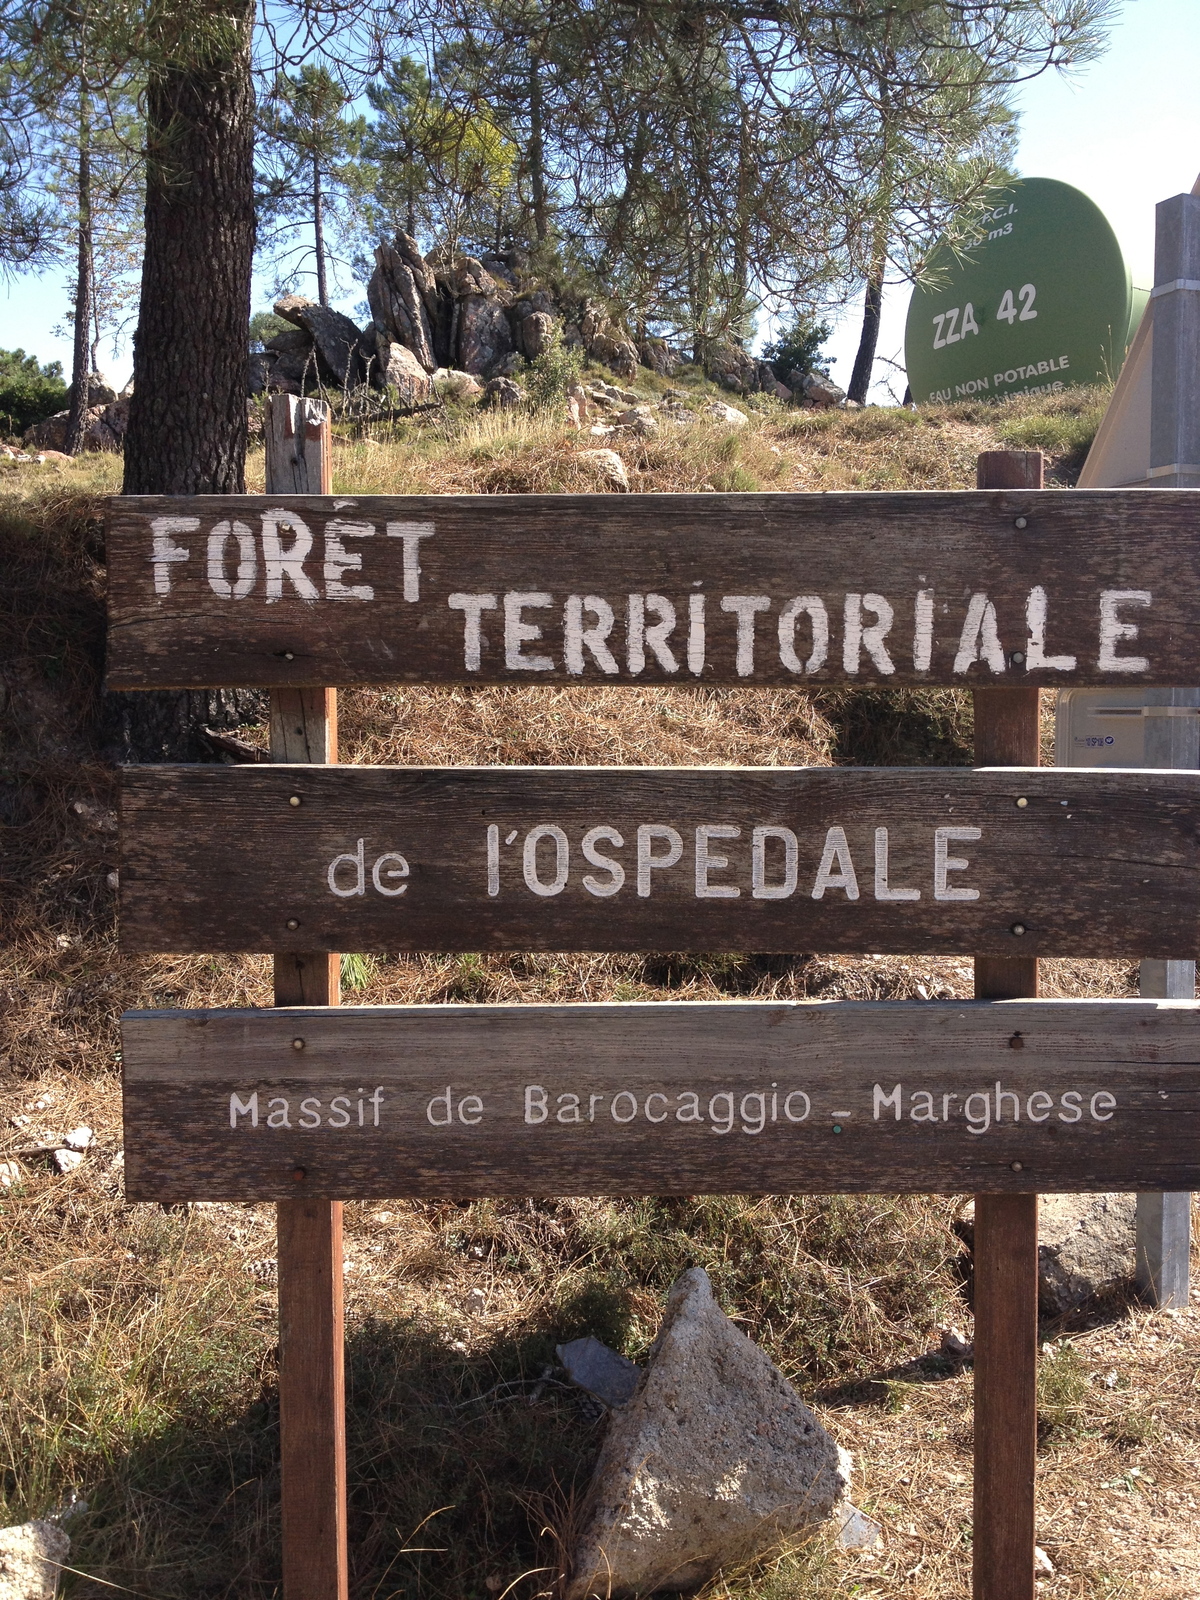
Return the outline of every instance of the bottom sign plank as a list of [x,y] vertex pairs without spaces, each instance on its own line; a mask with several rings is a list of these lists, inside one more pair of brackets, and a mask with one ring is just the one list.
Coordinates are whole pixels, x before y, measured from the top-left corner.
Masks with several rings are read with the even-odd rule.
[[123,1019],[126,1192],[132,1200],[449,1197],[726,1192],[946,1192],[1188,1190],[1200,1187],[1200,1001],[966,1001],[946,1002],[720,1003],[391,1007],[129,1012]]

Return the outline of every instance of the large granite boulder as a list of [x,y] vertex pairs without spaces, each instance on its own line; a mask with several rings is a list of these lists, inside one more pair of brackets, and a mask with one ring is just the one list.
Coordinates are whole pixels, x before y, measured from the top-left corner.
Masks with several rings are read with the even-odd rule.
[[379,351],[380,367],[387,387],[396,391],[399,405],[414,407],[432,402],[434,395],[432,378],[411,350],[401,344],[381,340]]
[[[489,375],[513,349],[512,329],[503,307],[492,294],[472,292],[463,297],[459,304],[458,346],[460,370],[476,375]],[[490,285],[494,283],[480,267],[480,274]]]
[[360,332],[355,323],[342,313],[297,295],[289,295],[274,304],[275,314],[304,330],[310,337],[325,377],[340,387],[353,390],[366,380],[366,372]]
[[692,1267],[674,1284],[645,1375],[632,1399],[614,1413],[583,1505],[564,1600],[588,1600],[695,1590],[723,1567],[767,1556],[792,1537],[814,1531],[839,1511],[849,1486],[838,1448],[780,1371],[717,1307],[705,1271]]
[[406,233],[398,232],[393,243],[383,243],[375,249],[376,265],[367,286],[368,301],[377,330],[411,350],[426,372],[433,372],[439,364],[435,330],[441,319],[440,297],[435,274],[422,257],[415,241]]
[[581,320],[580,329],[584,348],[590,357],[608,366],[619,377],[630,383],[636,378],[639,363],[637,350],[634,344],[612,319],[604,307],[594,302],[588,302]]
[[1092,1194],[1042,1195],[1039,1206],[1039,1307],[1045,1315],[1060,1315],[1125,1289],[1134,1277],[1135,1264],[1136,1197],[1132,1194]]
[[34,1520],[29,1522],[0,1529],[0,1600],[53,1600],[57,1593],[61,1567],[67,1560],[71,1541],[60,1527],[50,1521]]

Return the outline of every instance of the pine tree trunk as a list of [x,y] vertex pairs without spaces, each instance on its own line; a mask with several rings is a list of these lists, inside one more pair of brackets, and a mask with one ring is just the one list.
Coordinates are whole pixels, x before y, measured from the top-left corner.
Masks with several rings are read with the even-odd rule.
[[312,194],[318,302],[322,307],[329,306],[328,296],[326,258],[323,222],[323,201],[319,161],[314,154],[312,163],[313,169]]
[[226,24],[223,43],[215,43],[200,66],[183,59],[152,71],[146,93],[149,156],[146,181],[146,243],[138,324],[134,349],[134,386],[125,451],[124,491],[128,494],[244,493],[251,267],[254,243],[253,162],[253,92],[250,74],[251,0],[222,0],[221,20]]
[[77,275],[74,302],[72,389],[64,452],[73,456],[82,451],[89,397],[89,379],[92,370],[90,328],[92,312],[92,244],[89,105],[87,91],[81,87],[77,179]]
[[[193,495],[244,493],[251,268],[254,248],[253,151],[254,98],[249,66],[253,0],[212,0],[197,10],[210,44],[200,65],[185,58],[186,38],[169,64],[152,70],[147,87],[146,247],[134,355],[134,386],[125,449],[124,493]],[[106,695],[103,713],[114,752],[120,760],[197,760],[212,756],[202,737],[204,724],[229,727],[261,711],[265,696],[245,691]]]
[[873,271],[866,288],[862,331],[848,390],[848,398],[865,405],[870,386],[880,327],[883,285],[883,270],[881,266]]

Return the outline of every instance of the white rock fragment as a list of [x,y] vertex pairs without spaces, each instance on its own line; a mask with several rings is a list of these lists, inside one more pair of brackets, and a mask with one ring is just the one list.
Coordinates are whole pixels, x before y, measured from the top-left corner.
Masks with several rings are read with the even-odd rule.
[[78,1151],[86,1151],[94,1142],[94,1131],[85,1126],[79,1126],[69,1131],[63,1138],[63,1144],[70,1149]]
[[52,1158],[55,1166],[60,1174],[65,1175],[75,1171],[83,1162],[85,1158],[82,1152],[64,1148],[54,1150]]
[[873,1548],[879,1544],[882,1534],[882,1526],[848,1501],[844,1501],[838,1509],[838,1514],[842,1519],[836,1536],[839,1547],[849,1550],[861,1550]]
[[619,492],[629,492],[630,486],[627,472],[623,460],[617,452],[611,449],[591,449],[579,451],[577,459],[591,469],[600,480],[610,489]]
[[703,408],[704,415],[735,428],[745,427],[749,420],[747,414],[732,406],[720,401],[712,401]]
[[645,1375],[635,1396],[613,1415],[582,1510],[564,1600],[586,1600],[697,1588],[720,1568],[766,1556],[791,1537],[818,1530],[844,1499],[849,1487],[834,1442],[773,1363],[716,1306],[707,1274],[694,1267],[675,1282]]
[[556,1346],[556,1354],[572,1382],[613,1408],[627,1404],[636,1390],[643,1370],[638,1365],[592,1336],[587,1336]]
[[1035,1546],[1034,1557],[1034,1567],[1036,1572],[1054,1576],[1056,1570],[1051,1560],[1045,1551],[1039,1546]]
[[45,1520],[35,1520],[0,1530],[0,1600],[54,1600],[57,1591],[60,1568],[69,1555],[70,1539],[60,1528]]

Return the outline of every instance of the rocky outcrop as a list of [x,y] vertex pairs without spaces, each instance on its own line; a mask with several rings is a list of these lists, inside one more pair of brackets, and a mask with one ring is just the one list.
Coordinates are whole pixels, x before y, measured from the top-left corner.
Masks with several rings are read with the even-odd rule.
[[532,311],[521,321],[521,346],[526,357],[531,361],[536,359],[551,347],[558,326],[557,319],[547,311]]
[[435,347],[435,329],[442,321],[439,292],[435,274],[421,255],[415,241],[406,233],[398,232],[393,243],[383,243],[375,249],[376,266],[368,283],[367,296],[376,331],[411,350],[426,372],[433,372],[439,364],[439,353]]
[[374,340],[369,349],[364,348],[363,336],[353,321],[342,313],[292,294],[275,303],[274,310],[276,315],[294,324],[308,335],[325,379],[340,388],[354,389],[366,380],[368,359],[374,359]]
[[383,341],[380,351],[381,363],[385,382],[388,388],[396,391],[398,404],[413,407],[432,402],[434,395],[432,378],[413,353],[402,344]]
[[665,340],[654,338],[644,338],[639,342],[638,353],[641,364],[660,376],[671,377],[679,366],[681,358],[677,352],[667,344]]
[[1039,1203],[1039,1307],[1045,1315],[1060,1315],[1127,1288],[1134,1276],[1135,1262],[1136,1200],[1134,1194],[1095,1194],[1043,1195]]
[[[123,396],[107,404],[92,406],[86,413],[82,449],[89,451],[121,452],[128,425],[129,397]],[[29,452],[45,451],[58,452],[65,450],[69,412],[64,410],[30,427],[23,436],[23,444]]]
[[485,385],[480,404],[486,408],[508,409],[517,409],[526,397],[520,386],[509,378],[500,376],[492,379]]
[[513,349],[513,337],[508,318],[498,301],[484,293],[472,293],[462,298],[460,305],[458,335],[459,367],[470,374],[490,375]]
[[591,1600],[697,1589],[720,1569],[767,1556],[792,1537],[814,1531],[839,1511],[849,1487],[837,1446],[776,1366],[718,1309],[705,1271],[692,1267],[674,1284],[645,1375],[633,1397],[613,1414],[582,1509],[565,1595],[566,1600]]
[[[826,374],[811,371],[802,375],[798,391],[803,403],[811,408],[830,409],[843,405],[847,397],[845,391]],[[797,375],[793,371],[792,378]]]
[[780,384],[770,363],[754,357],[738,345],[731,342],[718,342],[709,347],[705,362],[706,374],[716,383],[730,391],[738,394],[765,393],[781,398],[791,398],[791,391],[784,385]]
[[612,319],[606,308],[590,300],[585,307],[580,324],[580,329],[585,350],[590,357],[610,367],[618,377],[630,383],[636,376],[639,364],[637,350],[633,343]]

